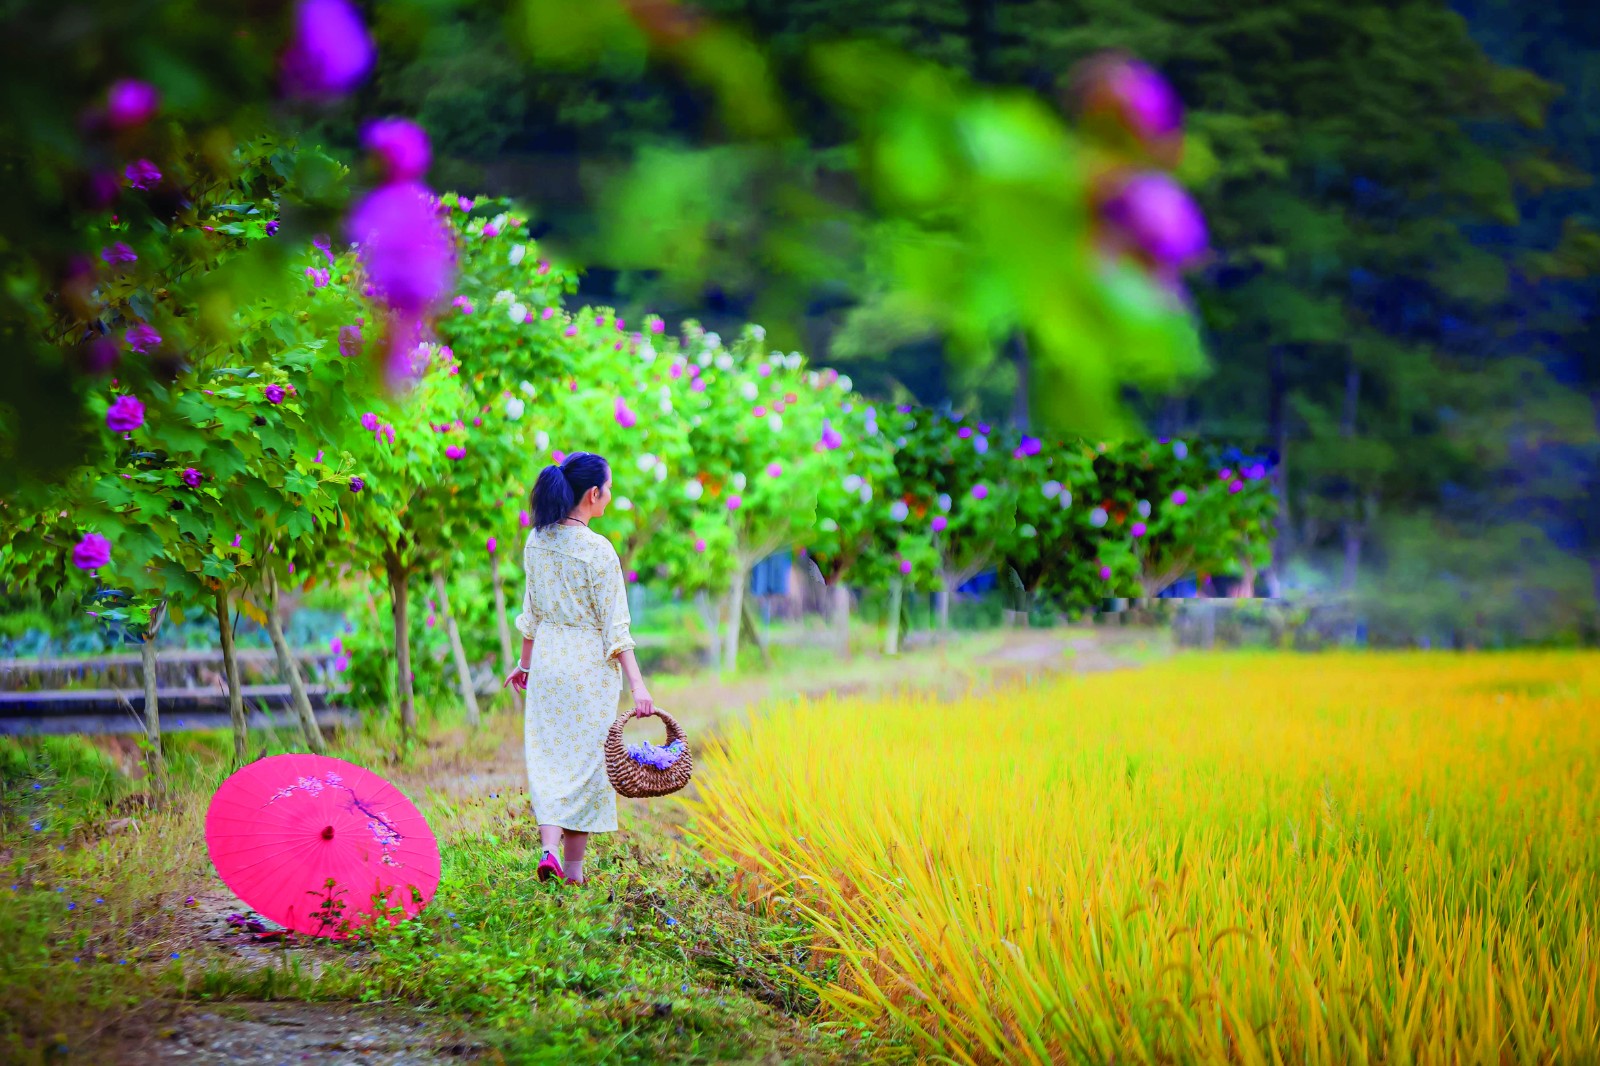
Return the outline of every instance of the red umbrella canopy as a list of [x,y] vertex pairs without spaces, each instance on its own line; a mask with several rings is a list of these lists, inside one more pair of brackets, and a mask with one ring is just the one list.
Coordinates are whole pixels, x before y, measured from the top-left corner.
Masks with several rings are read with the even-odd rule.
[[417,914],[437,890],[441,868],[437,842],[417,807],[392,784],[365,768],[334,758],[308,754],[285,754],[262,759],[237,771],[221,784],[208,808],[205,831],[209,854],[219,875],[240,899],[265,916],[299,933],[340,938],[372,921],[380,913],[392,923]]

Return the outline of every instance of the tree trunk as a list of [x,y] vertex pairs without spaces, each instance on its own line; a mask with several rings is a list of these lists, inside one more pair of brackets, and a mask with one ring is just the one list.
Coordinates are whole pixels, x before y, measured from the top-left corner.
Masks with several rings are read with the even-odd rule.
[[229,711],[234,743],[234,767],[242,766],[248,756],[248,725],[243,706],[238,664],[235,652],[233,629],[228,607],[229,597],[226,588],[218,588],[215,592],[215,604],[223,653],[225,674],[228,687]]
[[409,742],[415,735],[417,723],[410,655],[408,610],[408,571],[392,553],[386,561],[392,604],[392,615],[396,657],[397,681],[396,693],[400,704],[400,718],[403,741]]
[[703,589],[696,591],[694,599],[707,635],[706,656],[706,666],[713,670],[719,669],[720,653],[721,644],[716,616],[713,610],[708,592]]
[[459,628],[450,607],[445,577],[442,568],[434,573],[434,586],[445,621],[446,629],[457,671],[460,688],[469,726],[478,726],[481,716],[469,663],[459,632]]
[[850,620],[852,601],[848,587],[840,580],[830,588],[832,624],[834,631],[834,637],[840,655],[847,660],[850,655]]
[[953,572],[944,569],[941,573],[941,585],[936,594],[936,607],[938,627],[942,638],[948,638],[950,627],[951,603],[954,592],[952,584],[954,577]]
[[311,751],[322,755],[326,748],[306,691],[299,665],[292,655],[285,639],[279,614],[279,587],[275,573],[268,566],[266,580],[269,601],[267,607],[268,630],[276,655],[280,671],[290,687],[294,711],[304,740]]
[[157,795],[165,795],[166,782],[157,691],[157,654],[155,642],[160,616],[165,611],[164,601],[155,611],[141,646],[142,672],[144,695],[144,727],[149,750],[147,754],[147,771],[151,778],[153,789]]
[[747,597],[743,602],[743,608],[741,612],[741,625],[743,629],[744,637],[757,647],[760,654],[765,668],[770,669],[773,665],[769,647],[756,623],[750,602]]
[[745,565],[741,562],[736,564],[733,583],[728,595],[728,615],[726,629],[726,644],[724,649],[722,667],[726,671],[731,672],[737,669],[737,660],[740,631],[740,613],[743,606],[745,586],[748,579],[748,573]]
[[885,647],[885,655],[896,656],[899,652],[900,628],[900,618],[904,584],[903,578],[895,575],[890,584],[890,599]]
[[491,557],[491,581],[503,661],[502,675],[509,675],[515,664],[513,645],[510,626],[507,615],[507,604],[502,580],[498,570],[498,561]]

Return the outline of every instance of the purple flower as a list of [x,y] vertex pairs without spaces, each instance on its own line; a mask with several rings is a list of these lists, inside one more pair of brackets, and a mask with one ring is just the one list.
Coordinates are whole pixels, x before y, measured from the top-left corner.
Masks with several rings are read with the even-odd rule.
[[109,406],[106,417],[107,427],[116,432],[131,432],[141,427],[144,423],[144,409],[142,403],[131,395],[124,394],[116,397]]
[[331,240],[326,234],[319,234],[313,237],[312,242],[313,246],[325,256],[327,262],[330,266],[334,264],[336,260],[336,256],[331,249]]
[[147,159],[141,159],[125,167],[124,175],[128,185],[136,189],[146,190],[161,180],[162,174],[153,162]]
[[615,403],[614,416],[619,426],[625,429],[633,428],[637,421],[637,416],[627,406],[623,398],[618,398]]
[[942,515],[936,515],[931,521],[931,527],[934,532],[941,532],[946,529],[948,525],[948,521],[946,517]]
[[1175,180],[1165,173],[1152,171],[1136,175],[1121,183],[1102,204],[1101,216],[1108,228],[1128,249],[1142,254],[1163,270],[1181,270],[1196,263],[1208,250],[1208,241],[1205,223],[1199,210],[1187,193]]
[[1105,565],[1101,565],[1099,572],[1101,579],[1109,580],[1112,575],[1112,571],[1110,567]]
[[463,213],[468,213],[472,210],[474,202],[471,198],[461,197],[458,200],[458,206]]
[[466,449],[462,446],[458,445],[451,445],[446,448],[445,453],[448,458],[453,461],[458,461],[464,457],[466,453]]
[[343,95],[353,89],[367,74],[373,63],[375,52],[372,40],[354,7],[346,0],[300,0],[296,10],[290,42],[282,58],[281,70],[284,90],[295,97],[321,99]]
[[73,563],[79,569],[92,571],[109,565],[111,556],[111,545],[106,537],[97,533],[88,533],[75,545],[72,554]]
[[388,306],[410,315],[420,315],[442,298],[452,283],[456,254],[449,231],[434,212],[429,192],[417,183],[393,183],[371,192],[354,207],[346,223],[352,240],[359,244],[361,257],[374,288]]
[[316,464],[323,464],[324,451],[320,448],[316,453],[313,461]]
[[1240,492],[1244,487],[1243,481],[1239,480],[1234,480],[1228,485],[1228,490],[1231,494]]
[[702,553],[706,551],[706,541],[702,538],[698,538],[694,543],[694,550],[697,552]]
[[735,494],[728,497],[726,503],[727,509],[734,511],[738,510],[742,505],[742,499],[739,495]]
[[189,467],[183,471],[181,477],[184,483],[192,488],[198,487],[202,483],[203,476],[197,468]]
[[1250,480],[1257,480],[1263,478],[1266,474],[1266,470],[1263,464],[1257,463],[1251,465],[1245,472],[1246,478]]
[[322,288],[328,285],[331,279],[330,272],[325,269],[320,269],[309,267],[305,268],[305,276],[312,281],[315,288]]
[[554,307],[548,306],[543,309],[540,315],[541,319],[547,320],[553,317],[555,312]]
[[280,228],[280,220],[270,220],[266,222],[264,227],[266,235],[271,236],[275,236]]
[[775,478],[780,477],[782,473],[782,466],[777,462],[772,462],[767,466],[766,470],[767,476]]
[[1030,457],[1039,454],[1042,448],[1042,443],[1039,438],[1023,435],[1017,453],[1019,457]]
[[155,115],[159,108],[160,100],[159,92],[149,83],[133,79],[119,79],[109,87],[107,97],[107,120],[113,128],[124,129],[144,124]]
[[361,323],[342,326],[339,332],[339,353],[345,357],[353,357],[359,354],[364,342]]
[[231,546],[237,548],[241,546],[242,538],[242,534],[236,534],[231,543]]
[[899,565],[900,574],[907,575],[912,574],[913,566],[910,560],[902,560]]
[[265,397],[269,403],[276,405],[283,402],[286,394],[282,386],[275,384],[270,384],[265,387],[264,392]]
[[834,450],[842,446],[843,440],[842,436],[837,430],[833,428],[830,421],[825,420],[820,442],[825,450]]
[[975,500],[984,500],[988,494],[988,488],[982,483],[972,486],[971,494]]
[[486,546],[487,552],[492,555],[496,553],[497,549],[497,539],[491,536],[487,539]]
[[331,666],[336,673],[342,673],[348,670],[350,666],[350,658],[346,655],[338,655]]
[[491,239],[499,235],[499,227],[489,224],[484,227],[481,236],[485,239]]
[[972,428],[968,427],[961,427],[958,431],[957,436],[963,440],[971,438],[974,432]]
[[349,484],[349,491],[352,493],[360,493],[365,487],[365,482],[363,478],[359,476],[351,476]]
[[379,428],[379,423],[377,417],[374,412],[364,412],[360,420],[362,427],[371,432],[377,432]]
[[1224,481],[1230,480],[1233,476],[1233,471],[1228,468],[1224,468],[1218,471],[1218,479]]
[[690,391],[698,393],[706,391],[706,384],[704,379],[697,376],[692,382],[690,386]]
[[466,315],[470,315],[474,313],[474,307],[469,298],[463,295],[458,295],[452,301],[452,305],[461,310],[462,314]]
[[336,636],[330,640],[330,650],[333,654],[338,655],[343,653],[343,646],[341,637]]
[[102,249],[100,254],[103,261],[109,264],[114,264],[130,263],[136,261],[138,257],[131,247],[123,242],[117,242]]
[[1170,498],[1170,502],[1176,506],[1181,506],[1187,502],[1188,498],[1186,491],[1182,489],[1178,489],[1173,492]]
[[521,510],[519,513],[519,525],[526,528],[531,526],[531,517],[526,510]]
[[362,137],[363,145],[373,158],[386,182],[420,181],[427,172],[431,158],[428,134],[418,125],[405,118],[389,118],[373,121],[365,127]]
[[143,354],[147,353],[161,343],[162,337],[156,330],[147,324],[141,323],[127,329],[125,336],[125,342],[129,349]]
[[1181,130],[1183,115],[1182,103],[1170,86],[1154,69],[1130,56],[1113,53],[1096,57],[1085,63],[1079,76],[1082,106],[1086,114],[1107,116],[1120,124],[1142,141],[1149,142],[1170,138]]
[[1130,528],[1130,532],[1133,538],[1137,539],[1143,537],[1147,531],[1146,523],[1139,521],[1135,521]]

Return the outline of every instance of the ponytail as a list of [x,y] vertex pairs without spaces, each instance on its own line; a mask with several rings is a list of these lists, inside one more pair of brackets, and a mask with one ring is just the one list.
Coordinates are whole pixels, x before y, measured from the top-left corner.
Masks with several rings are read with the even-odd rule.
[[567,456],[562,464],[547,466],[540,472],[530,498],[534,530],[539,531],[557,525],[573,511],[579,499],[591,489],[604,484],[610,470],[604,459],[591,453],[578,452]]

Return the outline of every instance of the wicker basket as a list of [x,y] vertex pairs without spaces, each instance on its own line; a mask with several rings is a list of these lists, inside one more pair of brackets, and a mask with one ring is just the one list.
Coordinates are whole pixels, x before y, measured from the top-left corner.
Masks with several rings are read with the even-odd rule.
[[604,753],[608,777],[613,788],[620,795],[631,798],[658,797],[678,791],[688,783],[692,770],[692,756],[682,729],[673,717],[660,709],[654,712],[666,726],[666,744],[684,741],[684,752],[665,770],[639,764],[628,756],[623,740],[623,729],[634,715],[631,710],[620,715],[610,728],[604,746]]

